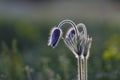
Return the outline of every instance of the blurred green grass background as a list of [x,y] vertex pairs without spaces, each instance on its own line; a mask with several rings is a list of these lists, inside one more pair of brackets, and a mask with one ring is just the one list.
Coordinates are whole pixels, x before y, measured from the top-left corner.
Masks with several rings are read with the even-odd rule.
[[[87,27],[88,33],[93,39],[93,41],[90,56],[88,63],[88,80],[119,80],[120,76],[120,28],[120,24],[118,20],[103,19],[87,17],[82,17],[80,18],[75,16],[69,17],[61,17],[63,16],[55,17],[52,18],[50,16],[49,19],[47,17],[43,18],[36,18],[32,19],[32,18],[21,17],[21,18],[10,16],[11,17],[1,15],[0,18],[0,80],[77,80],[77,62],[73,54],[67,48],[62,40],[60,42],[56,48],[52,50],[52,48],[47,46],[48,39],[51,28],[58,25],[59,22],[64,19],[72,19],[76,24],[81,22],[85,23]],[[67,30],[67,28],[69,25],[65,25]]]

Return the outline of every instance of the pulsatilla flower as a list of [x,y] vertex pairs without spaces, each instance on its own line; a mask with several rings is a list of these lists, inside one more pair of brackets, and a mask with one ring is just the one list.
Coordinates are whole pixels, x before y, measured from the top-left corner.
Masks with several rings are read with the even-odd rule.
[[54,28],[51,30],[50,37],[48,42],[48,46],[52,46],[54,49],[56,47],[61,37],[62,32],[60,28]]
[[75,32],[74,28],[71,28],[67,31],[66,38],[70,37],[74,37],[75,33]]
[[[82,46],[83,42],[82,38],[78,38],[76,35],[72,36],[72,34],[69,34],[69,37],[66,37],[63,39],[67,47],[73,52],[76,57],[81,56],[83,51]],[[79,41],[81,42],[78,42]]]
[[[69,20],[64,20],[60,22],[58,26],[58,27],[52,29],[50,36],[48,45],[51,45],[52,47],[56,47],[61,37],[62,32],[61,27],[64,26],[62,25],[66,23],[71,24],[72,28],[69,29],[66,34],[65,38],[63,37],[62,37],[66,45],[75,55],[77,57],[81,56],[82,57],[86,57],[88,53],[89,48],[88,50],[90,44],[91,44],[92,39],[88,37],[90,36],[87,35],[87,31],[85,25],[83,23],[79,23],[77,26],[73,21]],[[81,31],[78,30],[80,27]],[[86,53],[83,52],[85,51]]]
[[[87,62],[89,55],[89,53],[92,41],[92,38],[91,38],[87,35],[87,31],[86,26],[82,23],[80,23],[76,25],[73,21],[69,20],[64,20],[62,21],[61,21],[57,27],[52,29],[50,36],[48,45],[54,47],[52,48],[56,47],[61,37],[62,37],[62,38],[64,41],[66,45],[70,50],[71,51],[73,52],[77,59],[78,63],[78,80],[87,80]],[[73,27],[69,29],[66,34],[65,37],[60,36],[62,35],[62,32],[61,27],[66,23],[67,23],[71,25]],[[81,29],[80,31],[78,30]]]
[[[92,39],[88,37],[86,28],[84,24],[83,23],[79,23],[81,24],[76,25],[77,29],[76,31],[74,30],[76,29],[70,28],[70,30],[68,30],[66,37],[65,36],[64,41],[67,46],[75,55],[77,57],[81,56],[82,57],[88,57],[89,55],[89,51],[88,51],[90,47]],[[74,33],[78,31],[77,30],[80,28],[83,30],[80,32],[76,33]]]

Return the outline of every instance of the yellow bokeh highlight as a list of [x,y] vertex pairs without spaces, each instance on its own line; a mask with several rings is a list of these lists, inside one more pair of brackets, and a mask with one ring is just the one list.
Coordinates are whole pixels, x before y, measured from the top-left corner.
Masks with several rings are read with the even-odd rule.
[[119,50],[114,47],[112,47],[110,48],[103,53],[103,59],[106,60],[115,59],[116,60],[120,60],[120,54]]
[[102,56],[104,60],[109,60],[113,59],[119,61],[120,61],[120,36],[116,35],[112,36],[108,41],[106,46],[106,50],[104,52]]

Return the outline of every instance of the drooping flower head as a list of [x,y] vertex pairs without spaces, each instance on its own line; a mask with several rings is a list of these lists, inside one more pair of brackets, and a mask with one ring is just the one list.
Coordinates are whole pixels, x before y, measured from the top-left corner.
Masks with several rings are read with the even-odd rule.
[[61,37],[62,33],[61,29],[56,27],[52,29],[50,35],[48,43],[48,46],[50,46],[54,48],[56,47]]
[[[81,56],[83,56],[84,50],[86,44],[87,38],[86,39],[87,33],[87,31],[85,25],[83,23],[79,23],[81,24],[76,25],[78,31],[78,27],[79,28],[83,31],[76,33],[75,34],[75,29],[74,28],[70,28],[67,33],[65,39],[64,37],[64,41],[68,48],[74,53],[76,57]],[[76,36],[76,34],[77,34],[77,35]]]
[[[73,21],[69,20],[64,20],[60,22],[57,28],[53,28],[53,30],[51,32],[49,42],[48,46],[49,45],[53,46],[51,47],[56,47],[56,46],[59,41],[61,37],[62,32],[61,29],[62,26],[64,26],[62,25],[66,23],[71,24],[72,28],[70,28],[66,34],[65,39],[63,36],[63,39],[67,47],[74,53],[77,58],[80,57],[84,57],[82,58],[90,56],[89,55],[89,50],[91,45],[92,39],[93,38],[89,38],[89,35],[88,37],[86,27],[83,23],[79,23],[77,26]],[[79,28],[83,31],[79,31],[78,29]]]
[[74,37],[75,33],[75,32],[74,28],[71,28],[67,31],[66,38],[70,37]]
[[88,53],[87,53],[83,53],[86,51],[87,52],[88,50],[88,43],[92,43],[91,42],[87,34],[87,31],[85,25],[83,23],[79,23],[77,26],[76,24],[77,30],[80,29],[81,29],[81,31],[77,33],[75,33],[75,29],[74,28],[70,28],[67,33],[65,39],[64,37],[64,41],[67,46],[75,55],[77,57],[81,56],[82,57],[86,57]]

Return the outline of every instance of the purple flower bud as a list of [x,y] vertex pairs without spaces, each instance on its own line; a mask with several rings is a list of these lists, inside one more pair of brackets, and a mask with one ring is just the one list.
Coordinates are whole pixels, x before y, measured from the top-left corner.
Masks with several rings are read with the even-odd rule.
[[70,28],[67,33],[66,36],[66,38],[71,37],[71,38],[74,37],[75,33],[75,30],[72,28]]
[[50,34],[49,43],[48,41],[48,46],[52,46],[53,48],[56,47],[61,37],[62,32],[60,28],[53,28]]

